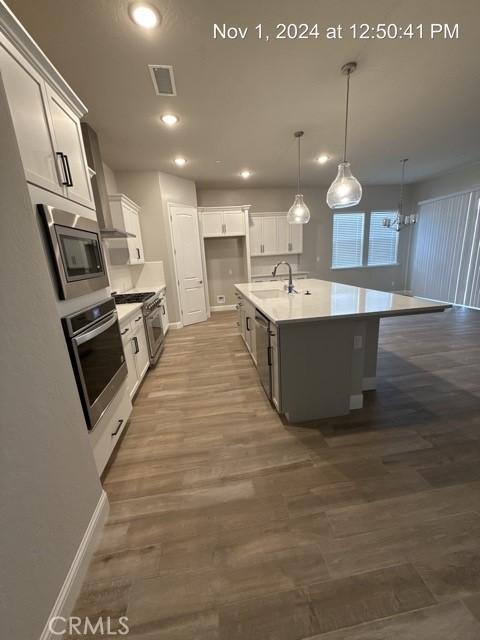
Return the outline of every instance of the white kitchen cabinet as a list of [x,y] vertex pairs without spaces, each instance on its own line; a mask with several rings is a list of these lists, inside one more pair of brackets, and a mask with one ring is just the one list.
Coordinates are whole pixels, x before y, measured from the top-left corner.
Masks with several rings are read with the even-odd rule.
[[138,322],[132,341],[134,345],[134,351],[135,365],[139,382],[142,381],[148,369],[150,364],[147,340],[142,316],[141,322],[134,319],[132,323]]
[[248,300],[244,299],[245,321],[245,339],[246,345],[256,365],[256,344],[255,321],[255,308]]
[[46,189],[62,195],[64,190],[60,182],[51,130],[51,124],[44,81],[29,63],[17,52],[13,49],[4,36],[0,34],[0,70],[5,88],[24,169],[27,181]]
[[245,236],[245,228],[245,216],[243,211],[201,211],[202,233],[203,237]]
[[161,294],[161,310],[162,314],[161,319],[162,327],[164,334],[165,335],[166,335],[169,327],[169,320],[167,302],[165,293],[164,292],[162,296]]
[[4,36],[0,34],[0,68],[8,100],[27,181],[33,184],[93,209],[95,208],[78,115],[67,103],[48,83],[36,69]]
[[64,101],[52,89],[48,88],[47,92],[57,159],[62,183],[66,186],[66,195],[69,199],[90,207],[94,207],[94,203],[89,172],[86,159],[81,130],[80,121]]
[[128,371],[127,381],[127,385],[129,396],[132,399],[139,385],[139,382],[136,369],[134,353],[134,346],[132,340],[133,334],[131,322],[128,322],[120,324],[120,328],[125,357]]
[[250,251],[252,257],[261,256],[295,254],[302,253],[303,249],[303,241],[302,243],[303,232],[302,225],[292,225],[287,222],[286,214],[281,213],[272,215],[256,214],[251,214],[249,226],[250,238]]
[[109,240],[108,244],[111,263],[115,265],[122,264],[131,264],[129,265],[142,264],[145,262],[143,245],[140,222],[140,208],[124,194],[114,194],[109,196],[109,200],[112,218],[114,226],[131,234],[133,237]]

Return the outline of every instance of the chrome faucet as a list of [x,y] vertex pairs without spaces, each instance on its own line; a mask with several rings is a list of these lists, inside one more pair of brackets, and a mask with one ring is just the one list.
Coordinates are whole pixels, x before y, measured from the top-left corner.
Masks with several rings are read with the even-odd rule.
[[286,261],[279,261],[281,262],[277,263],[272,271],[272,276],[275,278],[278,267],[283,264],[288,266],[289,271],[289,280],[287,290],[289,294],[294,293],[294,289],[292,277],[292,269],[290,264]]

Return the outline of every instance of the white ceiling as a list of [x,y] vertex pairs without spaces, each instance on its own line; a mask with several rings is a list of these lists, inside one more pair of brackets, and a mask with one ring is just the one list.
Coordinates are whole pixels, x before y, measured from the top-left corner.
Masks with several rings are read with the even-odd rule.
[[[408,180],[413,181],[480,159],[480,130],[477,122],[480,102],[480,67],[479,62],[480,0],[241,0],[152,0],[164,17],[160,28],[145,32],[130,21],[125,0],[9,0],[11,8],[89,108],[88,120],[99,132],[105,161],[116,170],[161,170],[196,180],[200,186],[217,187],[294,185],[296,180],[294,130],[304,128],[303,171],[305,185],[326,185],[333,179],[342,147],[345,81],[339,70],[345,61],[356,60],[359,66],[351,81],[350,157],[355,175],[366,184],[398,183],[401,157],[410,157]],[[253,29],[260,21],[271,34],[277,22],[318,23],[322,33],[327,25],[362,23],[461,23],[460,40],[353,40],[348,36],[341,40],[257,41]],[[147,64],[173,64],[179,96],[168,98],[155,96]],[[213,23],[248,26],[251,32],[246,41],[221,41],[212,39]],[[168,130],[158,119],[166,111],[180,115],[181,124]],[[324,151],[335,159],[322,167],[313,158]],[[171,161],[179,154],[187,158],[188,164],[180,170]],[[247,182],[237,175],[246,166],[255,172]]]

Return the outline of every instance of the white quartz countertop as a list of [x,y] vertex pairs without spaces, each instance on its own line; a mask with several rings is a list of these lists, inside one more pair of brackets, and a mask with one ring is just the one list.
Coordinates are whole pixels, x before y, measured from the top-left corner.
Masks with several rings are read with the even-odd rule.
[[[374,316],[380,317],[442,311],[452,306],[424,299],[316,279],[294,280],[295,288],[298,293],[290,294],[284,291],[284,282],[255,282],[236,284],[235,288],[269,319],[276,324],[320,320],[347,317]],[[311,295],[304,295],[308,290]]]
[[129,304],[117,304],[116,308],[118,316],[118,321],[121,323],[129,318],[138,312],[141,313],[142,303],[133,303]]

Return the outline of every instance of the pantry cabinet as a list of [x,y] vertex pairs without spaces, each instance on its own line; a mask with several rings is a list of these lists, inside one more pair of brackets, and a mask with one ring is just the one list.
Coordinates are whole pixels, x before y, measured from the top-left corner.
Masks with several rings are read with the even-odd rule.
[[201,211],[200,215],[202,232],[203,237],[244,236],[246,232],[245,225],[245,215],[243,211],[213,211]]
[[124,194],[114,194],[109,196],[110,207],[113,223],[116,228],[121,229],[131,234],[131,237],[109,240],[109,250],[111,263],[115,265],[122,264],[143,264],[145,261],[141,229],[140,224],[140,208]]
[[285,213],[275,213],[273,214],[250,214],[249,218],[250,252],[252,257],[277,255],[296,254],[302,253],[303,249],[303,225],[293,225],[289,224]]
[[0,68],[18,143],[26,178],[28,182],[93,209],[95,208],[81,132],[79,114],[57,90],[53,88],[38,69],[40,65],[29,62],[4,35],[0,33]]

